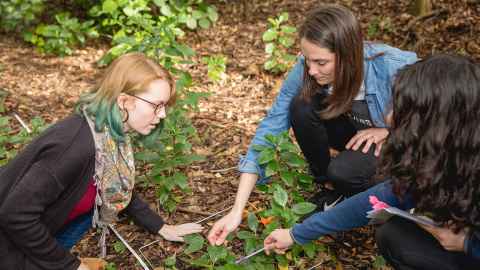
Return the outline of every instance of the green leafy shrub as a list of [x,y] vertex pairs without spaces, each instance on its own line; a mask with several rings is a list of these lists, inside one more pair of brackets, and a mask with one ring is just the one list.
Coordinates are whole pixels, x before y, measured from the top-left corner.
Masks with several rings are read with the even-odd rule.
[[392,33],[393,31],[393,24],[390,18],[381,16],[377,16],[372,19],[367,28],[367,36],[369,39],[373,39],[380,33]]
[[161,14],[168,17],[173,18],[177,18],[180,25],[184,25],[190,29],[194,30],[198,27],[205,28],[209,28],[212,24],[218,20],[218,13],[215,7],[207,4],[202,0],[154,0],[154,2],[160,9]]
[[[256,213],[249,212],[247,218],[247,229],[243,229],[229,236],[228,242],[235,244],[229,247],[221,246],[206,246],[204,238],[198,234],[185,237],[186,247],[182,256],[187,258],[182,260],[187,262],[196,269],[247,270],[253,270],[257,269],[268,270],[285,269],[292,266],[296,269],[302,269],[306,267],[307,261],[301,258],[305,256],[312,259],[320,252],[327,252],[324,246],[313,242],[302,246],[296,244],[284,255],[278,255],[268,256],[263,253],[257,255],[239,265],[234,264],[240,253],[249,254],[263,247],[263,240],[274,230],[281,227],[286,228],[290,227],[302,217],[314,210],[315,205],[304,201],[303,194],[313,189],[313,178],[306,173],[307,169],[305,160],[301,157],[298,147],[291,140],[286,131],[276,136],[266,135],[267,145],[254,145],[255,149],[260,152],[258,159],[261,165],[265,166],[267,175],[271,178],[271,183],[260,188],[267,196],[269,207]],[[243,248],[243,252],[238,250],[238,240]]]
[[38,22],[38,16],[44,11],[45,7],[43,0],[2,0],[0,3],[0,29],[7,31],[13,31],[18,32],[27,29]]
[[207,77],[213,82],[217,82],[221,80],[225,75],[227,60],[226,56],[220,55],[214,55],[216,56],[204,57],[202,58],[202,62],[207,65],[208,71]]
[[29,123],[32,133],[29,133],[23,128],[19,131],[12,129],[12,121],[17,121],[13,117],[7,116],[0,116],[0,167],[6,164],[14,157],[15,157],[19,149],[20,149],[31,141],[34,137],[42,132],[46,127],[45,123],[42,118],[38,117],[33,118]]
[[284,12],[276,18],[269,18],[269,27],[263,34],[262,38],[265,45],[265,51],[267,55],[267,59],[264,65],[264,69],[273,73],[280,73],[284,72],[290,68],[294,62],[296,57],[293,55],[288,53],[288,49],[294,45],[296,28],[285,24],[288,20],[288,13]]
[[57,54],[61,56],[69,55],[73,52],[71,47],[85,44],[87,38],[97,38],[99,35],[94,26],[94,21],[92,20],[81,22],[76,18],[72,18],[69,13],[60,13],[55,15],[55,19],[58,24],[38,25],[33,33],[31,32],[27,32],[23,35],[25,40],[35,45],[41,52]]

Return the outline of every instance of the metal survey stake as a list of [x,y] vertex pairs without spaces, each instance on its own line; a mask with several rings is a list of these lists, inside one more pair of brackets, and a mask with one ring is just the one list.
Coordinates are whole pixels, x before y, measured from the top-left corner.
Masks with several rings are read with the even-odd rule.
[[114,233],[119,239],[127,248],[133,255],[137,260],[143,268],[145,270],[150,270],[146,263],[143,260],[136,252],[128,243],[118,232],[110,223],[108,226]]
[[31,130],[28,126],[20,117],[17,113],[13,113],[13,115],[15,118],[25,129],[29,134],[33,132]]
[[260,249],[255,251],[252,253],[235,261],[235,264],[239,264],[258,254],[264,251],[265,249],[265,247],[264,247]]
[[232,208],[234,207],[232,206],[231,206],[227,208],[217,212],[213,214],[199,220],[195,222],[194,223],[198,224],[210,219],[231,209]]
[[321,262],[307,269],[308,270],[312,270],[318,267],[324,263],[325,262]]

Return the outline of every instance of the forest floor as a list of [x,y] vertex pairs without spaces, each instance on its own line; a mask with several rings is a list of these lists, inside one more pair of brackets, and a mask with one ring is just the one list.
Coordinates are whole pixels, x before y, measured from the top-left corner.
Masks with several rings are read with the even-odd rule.
[[[176,212],[169,214],[159,210],[167,223],[174,224],[193,221],[230,206],[233,202],[238,184],[238,173],[236,169],[239,155],[244,154],[259,122],[265,115],[279,90],[283,77],[269,74],[262,69],[265,57],[262,34],[267,28],[267,19],[287,10],[290,15],[289,24],[299,26],[304,16],[319,1],[279,0],[251,1],[246,0],[211,0],[220,12],[219,20],[212,28],[187,33],[184,41],[196,51],[195,62],[200,63],[200,57],[219,54],[225,55],[228,59],[226,78],[219,83],[208,82],[206,65],[199,64],[188,67],[195,81],[194,91],[211,93],[210,97],[200,100],[200,111],[191,115],[201,140],[194,145],[194,152],[206,156],[206,160],[186,169],[193,192],[182,200]],[[16,110],[25,120],[40,115],[50,124],[70,114],[75,103],[80,94],[90,89],[102,71],[95,62],[109,49],[106,44],[93,44],[75,51],[73,55],[64,58],[42,55],[18,39],[3,35],[0,39],[0,88],[10,93],[6,103],[9,110]],[[468,54],[480,61],[480,5],[478,1],[464,0],[436,0],[431,15],[419,18],[409,15],[409,0],[344,0],[340,1],[323,1],[341,3],[351,8],[361,21],[367,40],[382,42],[404,49],[416,51],[420,57],[442,52]],[[323,238],[335,263],[327,263],[319,269],[371,269],[377,254],[372,227]],[[160,238],[122,220],[117,228],[135,249]],[[143,250],[155,266],[160,264],[161,260],[182,249],[182,244],[161,241]],[[113,250],[114,237],[110,236],[107,260],[116,264],[118,269],[136,269],[135,259],[127,252],[120,254]],[[74,251],[84,258],[98,256],[98,235],[93,231],[76,246]],[[154,209],[159,209],[155,196],[150,190],[138,186],[138,190]],[[253,208],[262,198],[261,194],[255,192],[248,205]],[[292,53],[298,53],[298,46],[292,49]],[[212,221],[206,224],[206,233]]]

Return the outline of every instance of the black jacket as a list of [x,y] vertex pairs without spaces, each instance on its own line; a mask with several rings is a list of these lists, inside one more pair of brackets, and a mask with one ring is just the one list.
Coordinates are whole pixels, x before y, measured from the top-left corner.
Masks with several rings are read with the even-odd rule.
[[[95,151],[93,137],[90,131],[88,124],[82,116],[75,114],[52,126],[31,143],[0,171],[0,270],[76,270],[81,262],[56,242],[55,235],[61,228],[70,212],[86,191],[89,180],[93,178],[95,163]],[[130,203],[124,212],[132,217],[134,221],[153,233],[157,233],[163,224],[163,220],[144,202],[134,194]]]

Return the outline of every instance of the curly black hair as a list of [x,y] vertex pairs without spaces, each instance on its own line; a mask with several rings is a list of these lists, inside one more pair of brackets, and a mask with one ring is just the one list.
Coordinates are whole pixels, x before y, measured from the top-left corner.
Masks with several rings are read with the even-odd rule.
[[480,227],[480,65],[469,58],[464,56],[442,54],[434,56],[403,68],[397,75],[393,87],[393,109],[392,126],[380,166],[382,174],[391,176],[394,193],[401,198],[407,193],[412,195],[418,211],[431,213],[435,221],[444,224],[452,220],[456,231],[469,226]]

